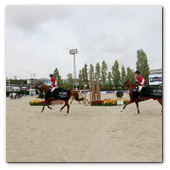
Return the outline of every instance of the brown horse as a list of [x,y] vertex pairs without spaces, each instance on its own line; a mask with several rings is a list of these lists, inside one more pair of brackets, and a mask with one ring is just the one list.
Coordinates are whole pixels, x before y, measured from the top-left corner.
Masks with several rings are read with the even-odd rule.
[[[122,88],[127,87],[129,90],[130,95],[134,90],[135,88],[136,90],[136,86],[128,79],[121,87]],[[139,108],[138,102],[142,101],[139,99],[135,100],[135,101],[137,109],[137,111],[136,115],[140,113]],[[132,104],[130,103],[134,103],[130,101],[127,103],[126,103],[121,111],[122,113],[123,111],[127,105]],[[143,101],[150,99],[151,98],[145,97],[143,95],[142,100]],[[162,99],[156,99],[161,105],[162,105]],[[162,110],[160,114],[161,116],[162,112]]]
[[[85,99],[83,98],[78,98],[79,95],[77,91],[73,90],[71,90],[71,96],[72,96],[76,99],[74,100],[81,101]],[[39,84],[40,94],[44,91],[45,91],[45,94],[50,88],[50,87],[44,84],[41,84],[40,86]],[[48,105],[52,100],[51,98],[50,100],[46,100],[43,105],[42,111],[40,112],[43,112],[45,105],[46,107],[46,104],[49,109],[53,109]],[[67,113],[69,113],[69,109],[70,107],[68,101],[68,100],[65,101],[65,105],[59,110],[62,111],[62,110],[66,105],[67,107]]]

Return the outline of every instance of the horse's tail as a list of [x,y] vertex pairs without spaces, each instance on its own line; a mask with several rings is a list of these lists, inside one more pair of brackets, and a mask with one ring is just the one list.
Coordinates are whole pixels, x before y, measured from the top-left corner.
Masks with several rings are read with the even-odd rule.
[[79,98],[78,99],[79,95],[77,91],[72,91],[72,95],[76,97],[75,98],[76,101],[81,101],[85,99],[83,98]]

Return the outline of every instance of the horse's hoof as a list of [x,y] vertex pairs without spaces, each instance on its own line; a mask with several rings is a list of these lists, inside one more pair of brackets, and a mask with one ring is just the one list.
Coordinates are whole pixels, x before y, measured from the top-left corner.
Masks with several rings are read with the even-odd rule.
[[121,109],[120,112],[123,112],[123,109]]
[[60,109],[60,113],[62,110],[63,109]]
[[65,113],[65,116],[67,116],[67,113]]

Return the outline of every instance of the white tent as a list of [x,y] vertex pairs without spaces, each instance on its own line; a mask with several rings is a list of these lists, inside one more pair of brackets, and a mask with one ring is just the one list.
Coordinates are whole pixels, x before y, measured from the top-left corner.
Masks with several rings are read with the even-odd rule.
[[32,96],[36,96],[36,92],[35,89],[29,89],[29,95]]

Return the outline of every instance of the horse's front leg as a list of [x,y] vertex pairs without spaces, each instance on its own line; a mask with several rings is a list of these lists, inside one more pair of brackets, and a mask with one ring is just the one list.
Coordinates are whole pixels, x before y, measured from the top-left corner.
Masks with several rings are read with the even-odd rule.
[[66,117],[69,112],[69,109],[70,107],[67,100],[66,102],[65,100],[65,106],[67,106],[67,113],[65,113],[65,115]]
[[126,107],[128,105],[132,103],[130,101],[124,105],[120,112],[124,112],[123,111]]
[[51,109],[53,108],[48,105],[46,106],[50,109]]
[[41,113],[44,111],[45,104],[44,103]]
[[41,114],[43,112],[45,107],[50,101],[45,101],[42,109]]

